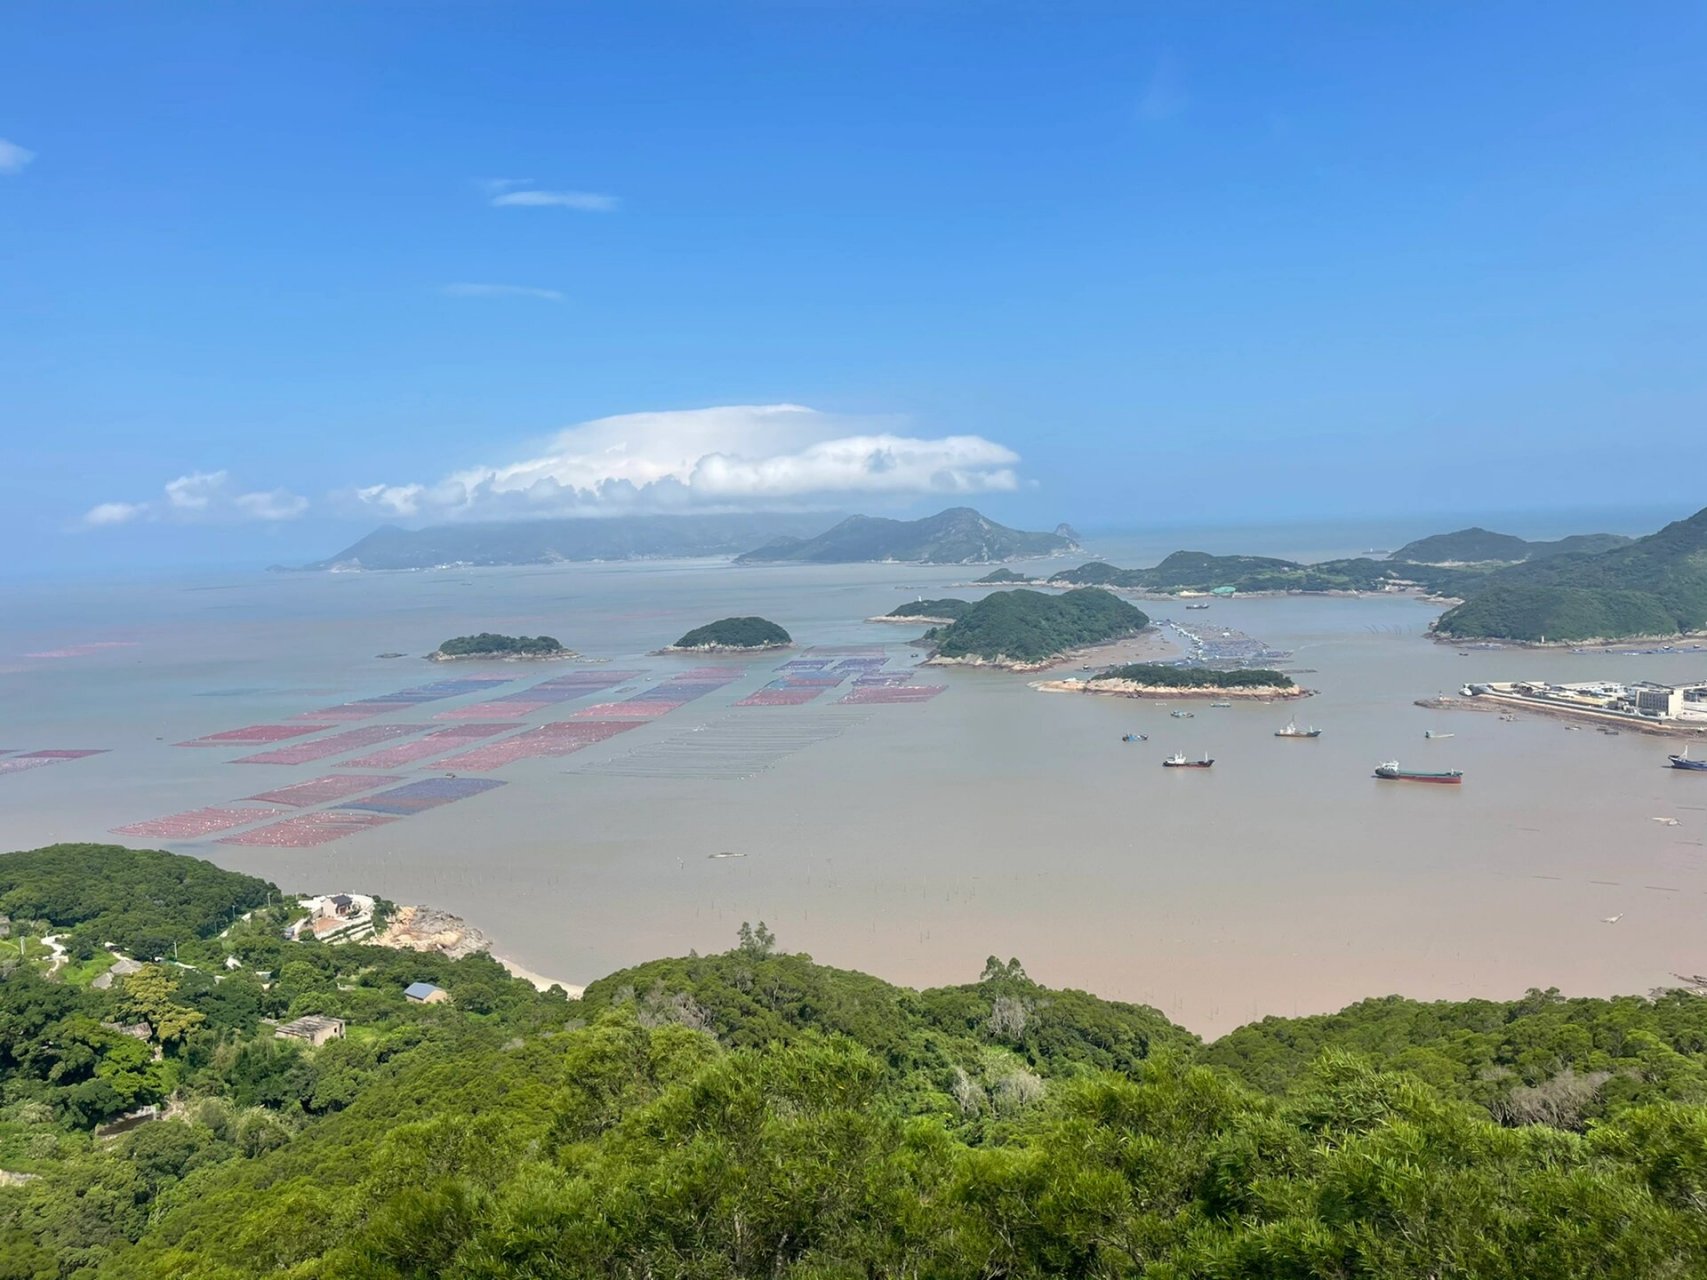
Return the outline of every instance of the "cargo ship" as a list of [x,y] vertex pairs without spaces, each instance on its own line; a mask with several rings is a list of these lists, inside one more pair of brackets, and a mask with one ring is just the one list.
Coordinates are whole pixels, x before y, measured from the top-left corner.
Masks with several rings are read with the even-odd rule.
[[1401,780],[1445,784],[1459,784],[1462,780],[1462,771],[1455,770],[1437,771],[1419,771],[1402,769],[1396,760],[1379,764],[1374,771],[1375,778],[1387,780]]
[[1206,769],[1212,767],[1214,762],[1212,758],[1205,756],[1198,760],[1189,760],[1181,753],[1176,753],[1163,761],[1163,767],[1172,768]]
[[1274,736],[1281,738],[1313,739],[1320,736],[1321,731],[1313,726],[1307,729],[1300,729],[1294,721],[1289,721],[1282,729],[1275,731]]
[[1690,759],[1687,746],[1681,753],[1668,756],[1670,768],[1692,771],[1702,771],[1707,772],[1707,760]]

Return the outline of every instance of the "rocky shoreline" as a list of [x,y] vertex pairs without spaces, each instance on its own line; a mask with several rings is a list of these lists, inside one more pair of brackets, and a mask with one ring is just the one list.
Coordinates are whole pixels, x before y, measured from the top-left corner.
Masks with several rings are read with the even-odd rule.
[[758,653],[775,652],[790,649],[795,646],[791,642],[748,646],[728,645],[668,646],[652,652],[652,656],[679,655],[685,654],[704,655],[754,654]]
[[1058,693],[1084,693],[1146,699],[1195,699],[1266,702],[1299,700],[1313,695],[1315,691],[1298,686],[1242,686],[1230,688],[1144,685],[1134,681],[1117,679],[1091,679],[1050,680],[1033,682],[1031,687],[1040,691]]
[[491,951],[492,941],[487,934],[455,914],[423,905],[399,907],[383,933],[374,936],[369,944],[438,954],[454,960],[482,952],[488,953],[513,976],[527,981],[543,992],[554,985],[561,987],[572,997],[578,998],[585,988],[545,977]]
[[594,661],[575,651],[566,649],[554,653],[531,654],[480,653],[470,654],[444,654],[440,649],[423,656],[426,660],[437,663],[467,662],[471,661],[492,662],[543,662],[568,660],[579,661]]
[[864,621],[874,623],[905,624],[934,625],[950,625],[956,620],[948,618],[920,615],[894,616],[885,615],[867,617]]

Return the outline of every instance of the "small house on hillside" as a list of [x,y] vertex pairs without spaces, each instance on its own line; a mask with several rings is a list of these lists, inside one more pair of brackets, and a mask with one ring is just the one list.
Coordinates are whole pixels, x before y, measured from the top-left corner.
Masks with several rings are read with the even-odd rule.
[[340,893],[331,895],[327,900],[327,904],[333,914],[342,917],[346,917],[356,913],[359,909],[355,901],[347,894]]
[[405,998],[412,1003],[425,1003],[429,1004],[447,1002],[450,998],[449,993],[434,984],[418,981],[407,986],[404,991]]
[[0,914],[0,939],[9,938],[11,934],[11,920],[9,916],[4,914]]
[[317,1047],[332,1039],[344,1037],[346,1024],[344,1020],[326,1015],[307,1015],[277,1026],[274,1038],[296,1039]]

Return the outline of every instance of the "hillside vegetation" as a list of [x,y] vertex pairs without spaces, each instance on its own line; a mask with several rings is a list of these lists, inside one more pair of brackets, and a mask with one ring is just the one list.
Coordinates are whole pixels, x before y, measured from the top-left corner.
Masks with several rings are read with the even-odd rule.
[[1077,649],[1130,635],[1148,625],[1148,615],[1108,592],[1097,588],[1082,588],[1057,595],[1024,589],[992,593],[966,610],[956,622],[931,632],[937,658],[1029,663],[1043,661]]
[[1435,594],[1459,594],[1482,578],[1481,571],[1421,565],[1399,565],[1363,558],[1305,564],[1271,557],[1220,555],[1184,550],[1173,553],[1152,568],[1126,569],[1095,561],[1051,575],[1050,583],[1072,586],[1091,585],[1168,594],[1231,588],[1240,592],[1294,592],[1311,593],[1384,590],[1413,585]]
[[721,619],[690,630],[675,642],[673,649],[761,649],[783,647],[792,644],[792,637],[783,627],[765,618],[754,616],[739,616]]
[[568,652],[556,638],[549,636],[513,636],[484,632],[476,634],[460,636],[443,641],[431,656],[442,659],[486,657],[502,658],[513,657],[543,657],[563,655]]
[[1707,514],[1707,509],[1626,545],[1592,555],[1561,555],[1496,571],[1467,602],[1445,613],[1436,625],[1439,634],[1463,638],[1481,637],[1536,641],[1662,637],[1707,629]]
[[813,538],[781,537],[735,558],[737,563],[786,562],[840,563],[890,561],[943,564],[984,563],[1015,558],[1044,556],[1076,549],[1076,542],[1065,533],[1026,532],[1002,526],[968,507],[950,508],[930,517],[909,521],[853,515]]
[[1449,533],[1429,536],[1409,543],[1389,555],[1388,560],[1429,564],[1468,563],[1514,563],[1545,559],[1558,555],[1597,554],[1632,542],[1628,536],[1601,533],[1569,536],[1552,541],[1531,541],[1513,535],[1496,533],[1477,526]]
[[920,618],[958,620],[971,606],[967,601],[956,598],[942,598],[938,599],[908,601],[891,610],[884,616],[892,618]]
[[[1690,995],[1574,1001],[1540,991],[1513,1002],[1370,1000],[1325,1017],[1263,1019],[1206,1046],[1155,1010],[1037,984],[1017,960],[989,959],[975,982],[920,992],[781,952],[765,925],[743,926],[733,951],[649,962],[594,983],[579,1003],[508,978],[494,962],[279,940],[266,909],[225,938],[197,942],[184,970],[155,965],[98,992],[6,960],[0,987],[0,1168],[34,1179],[0,1186],[0,1276],[124,1280],[437,1280],[538,1280],[592,1276],[819,1280],[879,1276],[1027,1280],[1058,1276],[1231,1280],[1464,1277],[1692,1277],[1707,1270],[1707,1001]],[[179,1102],[173,1117],[95,1142],[107,1091]],[[259,1018],[316,1011],[349,1019],[350,1035],[317,1049],[273,1038]],[[399,988],[421,978],[448,989],[448,1004],[408,1005]],[[146,1044],[102,1024],[142,1015],[152,1023]]]

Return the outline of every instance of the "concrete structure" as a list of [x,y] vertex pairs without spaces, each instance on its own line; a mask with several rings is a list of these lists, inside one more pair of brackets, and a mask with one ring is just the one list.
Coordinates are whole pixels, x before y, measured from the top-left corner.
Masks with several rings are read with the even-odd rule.
[[1464,697],[1581,717],[1602,722],[1645,725],[1658,732],[1707,731],[1707,684],[1671,686],[1648,682],[1625,684],[1613,681],[1558,682],[1532,681],[1468,683],[1461,689]]
[[12,923],[9,916],[0,913],[0,939],[10,938]]
[[344,1037],[346,1024],[344,1020],[324,1015],[307,1015],[277,1026],[274,1038],[296,1039],[317,1047],[332,1039]]
[[411,1002],[431,1004],[449,1001],[450,997],[449,993],[433,984],[425,982],[414,982],[404,989],[405,999]]

